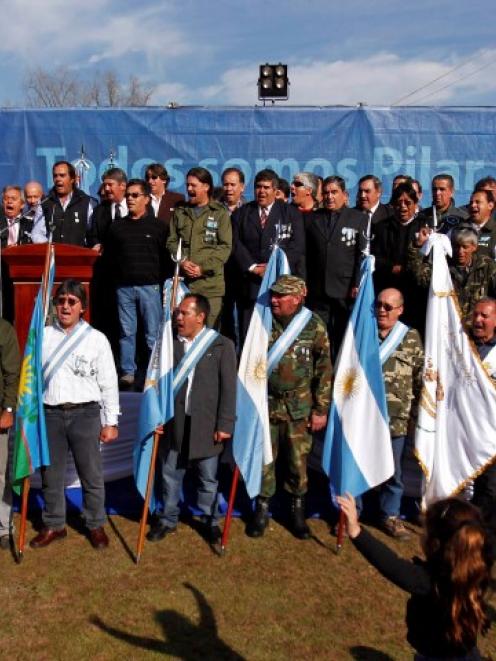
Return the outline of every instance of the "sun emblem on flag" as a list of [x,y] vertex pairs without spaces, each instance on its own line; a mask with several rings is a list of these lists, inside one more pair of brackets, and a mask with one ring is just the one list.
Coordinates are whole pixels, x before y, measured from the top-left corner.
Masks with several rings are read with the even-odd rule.
[[251,370],[251,374],[252,378],[256,381],[264,381],[267,377],[267,363],[261,355],[255,359],[253,367]]
[[336,384],[336,388],[342,395],[346,399],[353,397],[357,394],[360,388],[360,378],[356,369],[350,368],[344,372],[343,376],[339,378]]
[[19,389],[18,394],[19,402],[22,403],[23,399],[27,396],[32,395],[33,382],[34,376],[34,372],[32,362],[32,354],[30,353],[25,356],[22,362],[19,384]]

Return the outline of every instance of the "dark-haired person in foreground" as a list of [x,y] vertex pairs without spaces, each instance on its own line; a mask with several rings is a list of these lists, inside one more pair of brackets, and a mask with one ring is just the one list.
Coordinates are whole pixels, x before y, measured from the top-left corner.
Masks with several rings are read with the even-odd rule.
[[82,283],[72,280],[64,280],[56,290],[54,300],[56,319],[52,326],[46,328],[43,337],[42,357],[44,384],[43,400],[45,409],[50,465],[42,468],[42,485],[45,504],[43,512],[43,529],[30,543],[31,548],[41,548],[67,536],[65,525],[66,512],[64,485],[67,457],[70,449],[81,482],[83,494],[83,516],[92,546],[98,550],[107,547],[109,542],[103,527],[106,519],[104,503],[105,494],[100,444],[114,441],[118,435],[119,396],[116,371],[109,343],[105,336],[81,319],[86,307],[86,294]]
[[[184,476],[188,468],[194,468],[198,477],[197,504],[202,513],[206,536],[211,543],[218,543],[221,535],[218,524],[217,473],[219,456],[223,449],[223,442],[231,437],[234,428],[236,393],[236,357],[232,341],[205,326],[210,311],[208,299],[199,294],[186,294],[177,310],[177,337],[174,341],[174,365],[176,373],[184,368],[185,378],[175,398],[173,420],[167,424],[163,441],[160,446],[159,474],[161,507],[146,537],[151,541],[158,541],[176,530],[179,514],[179,504]],[[199,360],[194,362],[195,353]]]
[[407,605],[406,619],[408,643],[417,651],[416,660],[459,659],[474,661],[482,659],[477,648],[477,638],[480,633],[484,634],[489,627],[486,598],[486,594],[491,576],[492,558],[487,535],[478,509],[469,503],[456,498],[449,498],[437,501],[429,507],[426,514],[425,533],[423,540],[424,562],[415,557],[413,562],[402,558],[359,525],[354,499],[349,494],[337,498],[338,502],[345,514],[348,535],[359,552],[390,581],[411,595]]

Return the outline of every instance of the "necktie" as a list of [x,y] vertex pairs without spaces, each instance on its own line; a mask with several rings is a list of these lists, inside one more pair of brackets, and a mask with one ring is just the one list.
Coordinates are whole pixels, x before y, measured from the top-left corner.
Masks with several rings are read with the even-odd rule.
[[261,208],[260,217],[260,221],[261,227],[263,230],[267,221],[268,216],[267,209],[265,208]]
[[114,216],[114,220],[120,219],[121,217],[120,203],[115,203],[115,209]]
[[15,222],[11,222],[10,224],[9,222],[8,240],[8,244],[9,246],[17,244],[16,243],[16,231]]

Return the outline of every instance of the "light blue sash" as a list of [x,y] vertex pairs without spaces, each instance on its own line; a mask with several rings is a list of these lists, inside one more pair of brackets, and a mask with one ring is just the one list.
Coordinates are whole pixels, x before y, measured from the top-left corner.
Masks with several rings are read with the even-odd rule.
[[50,382],[73,350],[79,345],[86,335],[90,332],[92,328],[88,323],[81,319],[71,333],[65,334],[63,339],[53,350],[42,366],[43,378],[43,389],[46,390]]
[[183,356],[174,371],[173,378],[173,390],[175,398],[183,385],[192,369],[194,369],[207,350],[219,335],[215,330],[205,328],[194,340],[189,349]]
[[274,343],[268,353],[267,360],[267,376],[268,378],[278,364],[284,354],[307,324],[312,316],[312,312],[307,307],[303,307],[292,320],[285,330]]
[[381,364],[383,366],[390,356],[391,356],[402,341],[407,333],[411,328],[399,321],[397,321],[382,343],[380,344],[379,353]]

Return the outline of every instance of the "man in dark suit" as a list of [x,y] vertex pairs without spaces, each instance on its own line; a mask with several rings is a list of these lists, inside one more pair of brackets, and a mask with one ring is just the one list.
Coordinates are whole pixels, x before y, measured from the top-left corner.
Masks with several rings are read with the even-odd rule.
[[177,205],[186,200],[182,194],[169,191],[167,188],[170,178],[165,167],[159,163],[153,163],[146,168],[145,178],[151,190],[151,204],[155,217],[163,221],[168,229],[173,212]]
[[2,213],[0,219],[1,245],[2,249],[10,246],[31,243],[31,233],[33,225],[33,220],[22,215],[24,205],[24,201],[22,191],[19,186],[9,185],[3,188],[2,199]]
[[218,525],[217,480],[218,459],[223,447],[223,442],[230,438],[234,430],[236,393],[236,359],[233,342],[205,326],[210,310],[208,299],[199,294],[187,294],[177,310],[177,327],[178,337],[174,342],[174,362],[175,368],[191,348],[193,342],[198,343],[210,336],[210,340],[205,344],[199,361],[187,373],[187,377],[174,400],[174,418],[167,426],[163,441],[160,446],[159,476],[161,480],[162,509],[157,515],[146,537],[151,541],[158,541],[176,530],[179,514],[179,503],[185,471],[190,466],[197,471],[199,483],[197,505],[202,512],[206,535],[212,544],[220,541],[221,533]]
[[371,174],[367,174],[360,179],[358,183],[358,187],[356,204],[356,208],[371,217],[372,225],[392,215],[389,207],[380,202],[382,191],[382,183],[379,178]]
[[104,200],[96,206],[93,212],[91,228],[88,234],[88,245],[100,254],[99,259],[95,262],[91,287],[91,309],[92,325],[106,335],[110,342],[114,355],[117,355],[119,336],[119,324],[118,320],[116,294],[113,282],[112,266],[109,261],[106,245],[109,230],[113,222],[125,217],[129,214],[125,197],[127,181],[126,173],[121,168],[111,167],[101,177],[104,194]]
[[339,349],[358,288],[361,258],[365,243],[366,219],[361,212],[346,207],[347,195],[344,180],[336,175],[325,179],[323,188],[324,202],[324,209],[317,210],[308,220],[305,226],[307,254],[312,257],[307,260],[307,306],[321,317],[327,326],[334,357]]
[[91,228],[88,235],[88,244],[92,249],[102,253],[108,230],[113,221],[129,215],[125,198],[127,179],[126,173],[121,168],[113,167],[107,170],[101,177],[104,194],[104,200],[95,207],[91,220]]
[[302,216],[296,208],[276,199],[279,178],[273,170],[261,170],[255,177],[255,200],[235,211],[232,216],[233,234],[233,255],[237,270],[238,290],[241,296],[238,300],[239,325],[241,344],[244,340],[259,289],[273,247],[277,242],[286,254],[292,274],[304,276],[305,236]]

